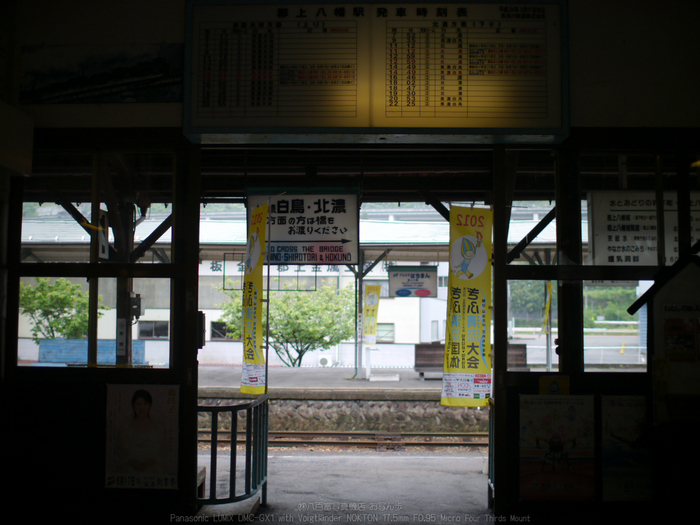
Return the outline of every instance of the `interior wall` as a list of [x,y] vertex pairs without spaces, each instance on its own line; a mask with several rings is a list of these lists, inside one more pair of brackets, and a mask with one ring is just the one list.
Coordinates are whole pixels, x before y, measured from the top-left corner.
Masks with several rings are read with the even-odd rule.
[[10,176],[5,169],[0,166],[0,239],[4,239],[0,244],[0,376],[4,383],[5,371],[5,337],[7,293],[7,286],[8,272],[7,268],[8,262],[7,245],[6,241],[9,230],[9,209],[10,183]]
[[700,19],[700,2],[693,0],[674,0],[669,2],[624,0],[569,0],[571,127],[696,127],[700,121],[700,106],[697,102],[697,86],[700,79],[700,70],[697,66],[700,56],[697,35],[696,21]]
[[44,48],[41,57],[53,61],[56,68],[73,65],[76,56],[108,60],[121,51],[134,54],[153,46],[184,43],[185,35],[185,0],[122,0],[108,3],[85,0],[74,0],[70,2],[53,2],[49,0],[26,0],[18,3],[13,88],[15,104],[19,104],[34,118],[36,127],[180,127],[182,123],[182,102],[146,103],[75,103],[20,104],[21,83],[28,66],[28,57],[39,48]]
[[[569,0],[570,114],[572,127],[677,127],[696,126],[700,119],[700,105],[696,101],[695,88],[700,77],[700,71],[696,66],[699,56],[694,21],[700,20],[700,3],[693,0],[676,0],[669,2],[622,0]],[[17,103],[24,59],[31,45],[55,47],[57,64],[76,49],[103,51],[120,47],[185,42],[186,0],[127,0],[111,3],[76,0],[69,3],[46,0],[25,0],[17,5],[17,40],[14,52],[14,98]],[[182,126],[182,103],[125,104],[32,104],[24,106],[38,127],[119,127]]]

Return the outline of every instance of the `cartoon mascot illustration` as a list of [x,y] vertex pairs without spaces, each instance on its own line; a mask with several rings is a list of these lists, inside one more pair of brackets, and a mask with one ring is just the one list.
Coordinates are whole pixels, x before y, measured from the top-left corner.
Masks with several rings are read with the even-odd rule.
[[482,236],[481,233],[477,233],[477,240],[476,244],[466,237],[461,238],[461,251],[462,261],[459,265],[459,269],[456,273],[457,276],[466,275],[468,279],[471,279],[474,275],[467,269],[476,255],[478,249],[481,245]]
[[247,274],[251,273],[257,264],[257,260],[259,256],[258,235],[257,233],[253,233],[249,238],[247,250],[247,256],[245,266],[245,270]]

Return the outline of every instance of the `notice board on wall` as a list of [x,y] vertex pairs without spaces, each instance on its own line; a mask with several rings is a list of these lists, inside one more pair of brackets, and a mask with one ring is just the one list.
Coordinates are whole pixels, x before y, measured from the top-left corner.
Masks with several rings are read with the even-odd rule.
[[199,1],[188,4],[188,19],[185,124],[186,135],[206,143],[233,142],[245,134],[270,135],[290,133],[334,133],[360,141],[362,134],[434,132],[488,136],[529,134],[541,138],[563,133],[566,127],[562,63],[563,7],[559,1],[528,4],[516,3],[454,3],[414,2],[382,4],[307,3],[247,4]]
[[[605,266],[635,266],[646,265],[653,266],[658,264],[659,238],[658,205],[655,192],[650,191],[603,191],[590,193],[588,198],[589,214],[589,241],[593,264]],[[664,229],[662,236],[664,240],[664,264],[671,265],[678,261],[679,255],[678,239],[677,198],[675,192],[664,192]],[[700,234],[700,194],[694,191],[691,195],[691,242],[695,242]]]

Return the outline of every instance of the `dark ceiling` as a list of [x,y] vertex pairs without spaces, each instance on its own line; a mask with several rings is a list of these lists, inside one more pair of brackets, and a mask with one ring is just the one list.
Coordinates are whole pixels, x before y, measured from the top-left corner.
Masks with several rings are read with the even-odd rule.
[[[209,202],[242,201],[249,190],[318,190],[339,188],[359,192],[362,202],[490,202],[493,185],[494,146],[426,145],[415,144],[388,146],[363,145],[315,146],[311,145],[203,146],[201,150],[201,199]],[[109,170],[113,187],[127,193],[148,192],[153,202],[171,200],[173,174],[176,164],[174,153],[189,145],[179,130],[125,130],[94,131],[37,130],[32,176],[25,179],[25,199],[45,202],[61,199],[86,202],[91,199],[93,169],[97,152],[105,152],[117,159]],[[633,136],[612,142],[613,138],[588,133],[576,140],[582,197],[590,190],[655,190],[659,174],[666,189],[673,189],[678,159],[676,148],[694,142],[679,131],[664,138],[658,153],[650,147],[654,137],[636,141]],[[514,200],[553,200],[558,146],[518,146],[517,171],[513,193]]]

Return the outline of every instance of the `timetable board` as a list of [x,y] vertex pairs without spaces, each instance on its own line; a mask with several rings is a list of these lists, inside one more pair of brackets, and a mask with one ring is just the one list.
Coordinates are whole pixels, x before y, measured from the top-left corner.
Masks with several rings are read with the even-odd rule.
[[211,4],[204,2],[191,5],[190,19],[185,127],[203,133],[329,130],[345,133],[385,130],[435,129],[472,131],[477,130],[560,130],[564,127],[561,53],[562,19],[560,3],[478,3],[306,4]]

